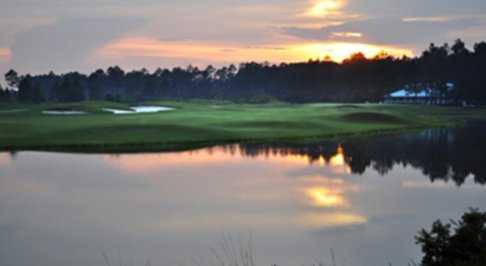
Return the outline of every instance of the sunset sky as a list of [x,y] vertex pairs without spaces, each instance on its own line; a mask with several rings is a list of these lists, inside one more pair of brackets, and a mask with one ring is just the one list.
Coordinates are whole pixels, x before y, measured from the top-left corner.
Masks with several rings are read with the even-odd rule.
[[482,0],[271,0],[264,1],[248,0],[145,0],[132,1],[124,0],[0,0],[0,71],[4,72],[9,68],[15,68],[21,73],[56,72],[77,71],[86,72],[116,64],[126,69],[183,66],[190,64],[201,66],[211,64],[216,66],[247,61],[291,62],[322,58],[327,55],[338,62],[353,52],[361,51],[370,57],[382,50],[397,55],[412,55],[420,53],[430,42],[441,43],[461,38],[469,44],[486,39],[486,1]]

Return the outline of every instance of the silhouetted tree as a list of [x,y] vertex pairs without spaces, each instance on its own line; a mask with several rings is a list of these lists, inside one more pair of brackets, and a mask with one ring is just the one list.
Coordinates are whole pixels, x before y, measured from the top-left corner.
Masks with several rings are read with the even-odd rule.
[[88,79],[89,85],[89,99],[92,100],[102,100],[104,99],[103,90],[107,76],[104,71],[105,70],[99,69],[89,75]]
[[417,244],[420,245],[424,254],[422,261],[422,266],[442,266],[446,265],[455,266],[473,266],[486,265],[486,213],[483,213],[476,209],[470,209],[469,212],[465,213],[459,221],[451,221],[451,223],[444,223],[439,220],[434,222],[430,231],[422,229],[416,237]]
[[469,54],[471,52],[466,48],[466,44],[460,39],[457,39],[451,48],[452,52],[453,50],[454,55],[458,55],[461,56]]
[[5,80],[6,80],[8,85],[14,88],[16,88],[19,86],[20,80],[20,79],[17,72],[15,70],[11,69],[5,75]]
[[0,83],[0,102],[8,102],[12,101],[12,99],[13,95],[9,89],[5,88],[4,89]]
[[19,96],[19,101],[24,102],[33,102],[34,90],[32,82],[32,77],[29,75],[27,75],[21,79],[18,89],[19,89],[18,98]]

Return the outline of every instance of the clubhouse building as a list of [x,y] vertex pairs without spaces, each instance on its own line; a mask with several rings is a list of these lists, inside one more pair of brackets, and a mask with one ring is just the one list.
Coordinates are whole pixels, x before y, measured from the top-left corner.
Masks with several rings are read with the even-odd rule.
[[414,86],[414,89],[408,86],[406,86],[387,95],[385,95],[384,100],[385,103],[410,104],[417,104],[440,105],[447,105],[452,104],[455,102],[447,96],[454,90],[454,83],[446,83],[446,89],[442,91],[437,90],[432,88],[428,86]]

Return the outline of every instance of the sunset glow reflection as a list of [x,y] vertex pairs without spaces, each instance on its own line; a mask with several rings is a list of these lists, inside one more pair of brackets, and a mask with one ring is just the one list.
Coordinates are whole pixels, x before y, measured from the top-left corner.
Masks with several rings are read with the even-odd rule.
[[326,188],[322,187],[319,187],[315,188],[307,189],[306,194],[312,201],[312,202],[315,206],[322,207],[335,207],[348,206],[348,203],[343,196],[334,191],[332,191]]
[[7,153],[0,153],[0,166],[3,165],[8,165],[11,161],[11,156]]
[[345,153],[344,149],[340,145],[337,149],[335,154],[329,158],[320,157],[311,159],[305,155],[295,154],[282,150],[266,151],[262,151],[256,155],[246,154],[244,149],[237,145],[230,145],[228,146],[215,147],[192,151],[168,153],[131,154],[113,155],[104,155],[103,158],[111,166],[132,172],[148,172],[160,169],[164,167],[180,165],[212,165],[230,163],[239,159],[245,159],[280,164],[282,163],[302,166],[313,165],[324,167],[328,166],[332,172],[342,174],[349,174],[351,171],[350,167],[346,164]]

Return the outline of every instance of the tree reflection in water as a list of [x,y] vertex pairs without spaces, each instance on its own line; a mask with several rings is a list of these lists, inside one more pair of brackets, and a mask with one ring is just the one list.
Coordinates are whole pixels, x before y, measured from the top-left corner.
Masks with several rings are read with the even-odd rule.
[[431,129],[416,133],[366,138],[359,138],[338,142],[329,141],[306,145],[242,144],[237,147],[228,145],[225,150],[231,153],[239,151],[244,155],[249,157],[277,155],[284,156],[296,155],[306,156],[311,164],[322,162],[329,163],[343,161],[354,174],[364,174],[367,169],[372,168],[384,176],[397,165],[408,166],[421,170],[423,174],[429,177],[432,182],[442,180],[447,182],[452,181],[460,187],[468,177],[472,177],[476,183],[484,185],[486,180],[486,123],[469,123],[466,127],[450,129]]

